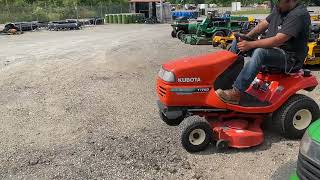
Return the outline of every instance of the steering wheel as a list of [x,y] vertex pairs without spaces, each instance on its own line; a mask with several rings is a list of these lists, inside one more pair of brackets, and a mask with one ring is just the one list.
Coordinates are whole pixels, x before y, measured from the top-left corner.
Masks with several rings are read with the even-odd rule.
[[[235,33],[234,35],[236,39],[237,42],[240,42],[240,40],[251,41],[255,41],[255,39],[248,36],[244,34],[239,33]],[[237,53],[239,55],[241,55],[245,57],[252,53],[252,50],[251,50],[248,52],[241,52],[239,49]]]
[[256,40],[244,34],[238,33],[234,34],[234,36],[235,36],[237,41],[238,41],[239,43],[240,39],[247,41],[252,41]]

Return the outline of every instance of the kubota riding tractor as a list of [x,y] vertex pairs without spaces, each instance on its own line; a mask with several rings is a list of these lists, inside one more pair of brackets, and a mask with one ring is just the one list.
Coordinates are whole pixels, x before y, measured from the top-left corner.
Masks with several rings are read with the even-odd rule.
[[[157,92],[159,99],[158,104],[162,120],[169,125],[180,125],[181,129],[181,142],[183,146],[187,151],[194,152],[204,150],[210,142],[216,142],[216,147],[220,149],[228,147],[241,148],[246,148],[258,145],[262,143],[264,139],[264,135],[260,126],[264,119],[271,114],[276,128],[282,135],[288,138],[301,138],[305,131],[311,123],[319,117],[319,108],[316,102],[307,96],[296,93],[301,90],[312,91],[318,84],[316,79],[309,70],[298,69],[288,74],[279,69],[266,67],[261,70],[252,84],[242,96],[239,105],[225,103],[214,93],[218,89],[228,89],[232,88],[233,83],[243,67],[244,63],[244,58],[240,55],[224,50],[221,51],[199,56],[182,58],[165,63],[160,70],[157,81]],[[237,37],[246,40],[252,40],[243,35],[237,35]]]

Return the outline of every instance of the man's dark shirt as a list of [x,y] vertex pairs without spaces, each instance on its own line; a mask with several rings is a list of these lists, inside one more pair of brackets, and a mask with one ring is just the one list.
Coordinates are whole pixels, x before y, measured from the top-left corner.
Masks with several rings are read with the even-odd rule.
[[283,33],[292,37],[280,47],[282,49],[292,56],[296,59],[296,66],[300,66],[302,67],[304,60],[307,55],[307,45],[310,31],[309,28],[311,24],[310,16],[308,10],[302,4],[297,4],[297,6],[289,12],[281,15],[275,7],[273,11],[266,19],[269,23],[268,30],[266,36],[269,37],[274,37],[278,33]]

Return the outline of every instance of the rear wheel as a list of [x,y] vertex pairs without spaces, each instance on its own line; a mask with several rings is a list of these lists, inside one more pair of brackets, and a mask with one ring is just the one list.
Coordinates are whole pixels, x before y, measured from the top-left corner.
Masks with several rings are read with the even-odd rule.
[[189,152],[198,152],[203,150],[206,149],[209,144],[212,140],[213,136],[213,133],[210,125],[205,119],[198,116],[192,116],[187,118],[182,122],[180,126],[181,134],[181,142],[183,147]]
[[307,96],[299,94],[296,94],[289,98],[288,101],[273,114],[273,120],[279,133],[285,137],[290,139],[294,139],[301,138],[310,124],[319,118],[320,114],[319,107],[315,101]]
[[216,31],[213,35],[213,37],[218,36],[222,36],[223,37],[227,35],[222,31]]
[[[212,40],[215,36],[219,36],[224,37],[225,35],[226,34],[222,31],[216,31],[212,36]],[[220,43],[212,41],[212,45],[213,47],[217,47],[221,44]]]
[[181,40],[183,35],[186,33],[182,30],[179,30],[176,35],[178,39],[180,39]]

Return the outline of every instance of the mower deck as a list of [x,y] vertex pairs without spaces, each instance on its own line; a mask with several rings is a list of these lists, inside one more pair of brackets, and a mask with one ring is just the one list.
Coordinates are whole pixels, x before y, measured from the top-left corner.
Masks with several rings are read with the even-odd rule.
[[226,141],[224,142],[228,144],[228,147],[241,148],[246,148],[259,145],[259,144],[263,143],[264,137],[263,133],[260,127],[262,122],[262,118],[260,117],[254,120],[246,119],[240,119],[225,121],[221,121],[209,122],[212,127],[213,127],[214,139],[221,142],[221,140]]
[[169,118],[174,119],[184,114],[188,116],[199,115],[197,116],[205,117],[211,126],[214,137],[212,138],[216,141],[218,141],[217,146],[221,143],[225,145],[219,148],[229,147],[240,148],[246,148],[259,145],[263,142],[264,136],[260,126],[263,120],[267,116],[264,114],[251,114],[251,115],[233,112],[226,109],[215,109],[195,107],[168,107],[164,105],[158,100],[158,106],[161,112],[166,114]]

